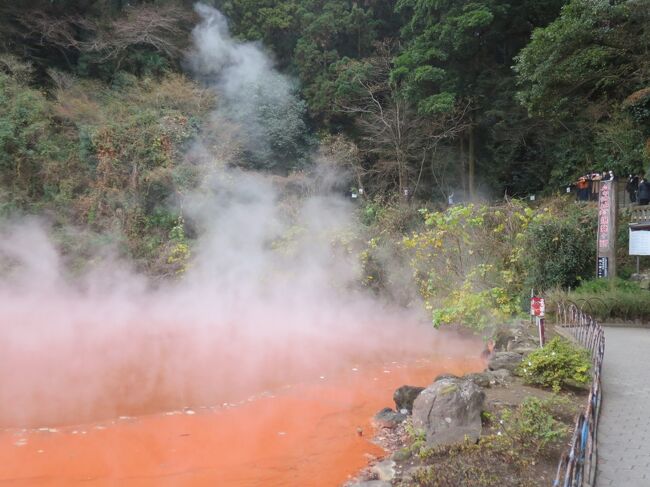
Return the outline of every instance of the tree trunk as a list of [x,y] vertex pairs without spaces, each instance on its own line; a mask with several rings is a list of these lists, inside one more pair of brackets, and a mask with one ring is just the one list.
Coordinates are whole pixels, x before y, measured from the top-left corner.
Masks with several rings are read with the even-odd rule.
[[407,196],[404,191],[408,188],[406,187],[407,182],[405,176],[404,165],[400,155],[398,154],[397,158],[398,170],[398,179],[399,193],[403,196]]
[[464,136],[461,132],[459,139],[459,149],[460,153],[459,157],[460,163],[460,173],[462,189],[464,195],[467,195],[468,188],[467,187],[466,161],[465,156],[466,158],[465,151],[465,141]]
[[468,142],[468,175],[469,195],[470,201],[474,201],[475,199],[475,138],[473,121],[473,117],[470,117],[470,122],[468,134],[469,139]]

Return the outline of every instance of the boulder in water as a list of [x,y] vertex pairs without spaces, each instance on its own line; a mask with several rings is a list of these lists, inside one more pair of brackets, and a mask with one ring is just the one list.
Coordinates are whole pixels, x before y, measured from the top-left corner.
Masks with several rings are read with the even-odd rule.
[[458,379],[459,377],[453,374],[448,373],[444,373],[439,375],[434,379],[434,382],[436,382],[443,379]]
[[414,402],[413,413],[413,426],[417,429],[425,432],[427,445],[432,446],[449,445],[461,443],[467,439],[473,442],[477,441],[480,436],[482,427],[481,416],[485,398],[485,394],[481,388],[471,380],[447,378],[437,381],[422,391]]
[[399,412],[394,411],[390,408],[384,408],[375,415],[373,419],[374,422],[377,427],[393,429],[406,419],[406,415]]
[[413,403],[417,397],[424,389],[424,387],[411,386],[407,385],[403,385],[396,390],[393,395],[393,398],[396,405],[396,410],[401,412],[402,410],[406,410],[410,414],[413,408]]

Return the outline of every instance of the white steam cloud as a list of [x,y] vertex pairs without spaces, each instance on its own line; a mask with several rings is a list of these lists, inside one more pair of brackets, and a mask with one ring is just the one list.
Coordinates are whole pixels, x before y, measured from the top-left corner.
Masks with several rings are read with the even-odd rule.
[[195,9],[202,19],[200,24],[192,31],[195,48],[190,54],[188,64],[195,75],[205,83],[215,88],[220,97],[220,107],[217,115],[238,124],[242,137],[242,143],[249,153],[248,157],[254,165],[272,169],[294,166],[299,163],[305,149],[309,145],[306,126],[303,119],[306,108],[304,104],[296,95],[297,87],[295,82],[275,70],[271,59],[257,42],[235,42],[230,35],[226,18],[214,8],[201,4],[196,4]]
[[[211,167],[220,167],[207,178],[204,185],[184,202],[184,210],[201,234],[185,275],[180,281],[154,286],[144,277],[132,273],[124,262],[110,260],[74,280],[67,277],[64,261],[42,226],[32,221],[0,226],[0,426],[70,423],[193,405],[220,404],[287,383],[325,374],[353,363],[381,360],[388,352],[392,358],[409,353],[424,354],[445,343],[433,341],[431,331],[417,327],[419,313],[390,309],[357,288],[356,282],[359,270],[349,236],[355,231],[351,208],[340,197],[316,191],[311,197],[296,198],[278,190],[273,177],[224,167],[209,160],[212,151],[198,142],[195,149]],[[229,37],[224,16],[207,6],[197,6],[203,20],[193,33],[196,46],[189,64],[220,94],[228,112],[243,126],[255,128],[257,99],[248,96],[250,86],[257,86],[265,97],[270,86],[278,103],[294,103],[288,81],[272,69],[272,63],[257,45],[236,43]],[[244,128],[240,134],[244,139],[252,134]]]

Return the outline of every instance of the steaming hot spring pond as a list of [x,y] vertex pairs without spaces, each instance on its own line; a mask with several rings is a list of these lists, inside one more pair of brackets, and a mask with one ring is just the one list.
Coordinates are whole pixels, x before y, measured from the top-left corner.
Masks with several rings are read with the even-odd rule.
[[[439,373],[461,374],[482,369],[481,339],[469,339],[428,329],[418,332],[414,341],[403,337],[401,346],[365,353],[360,343],[349,346],[332,363],[306,367],[303,374],[293,371],[286,383],[274,373],[263,375],[264,381],[242,381],[245,386],[206,396],[184,392],[177,397],[159,395],[157,401],[140,404],[118,398],[129,391],[116,389],[105,391],[113,396],[115,411],[111,416],[106,408],[62,406],[34,389],[33,400],[45,402],[34,416],[22,418],[6,407],[0,410],[0,484],[23,486],[32,485],[61,486],[81,483],[85,485],[154,486],[335,486],[343,483],[367,463],[369,455],[381,455],[382,451],[372,443],[371,417],[381,408],[392,405],[393,390],[403,384],[426,385]],[[11,402],[12,393],[9,389],[2,401]],[[76,394],[72,389],[63,394]]]

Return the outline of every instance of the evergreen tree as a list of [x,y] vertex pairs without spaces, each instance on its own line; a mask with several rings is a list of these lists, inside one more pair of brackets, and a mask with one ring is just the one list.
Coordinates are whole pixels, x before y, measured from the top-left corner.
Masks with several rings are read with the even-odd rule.
[[[460,138],[458,151],[463,166],[463,154],[467,154],[468,189],[471,197],[475,189],[475,167],[479,150],[484,159],[488,159],[490,147],[496,144],[494,127],[508,118],[511,111],[517,112],[513,95],[514,87],[511,66],[515,55],[525,44],[534,26],[543,25],[553,18],[562,2],[558,0],[513,2],[505,0],[461,1],[400,0],[396,8],[409,18],[401,33],[407,42],[405,50],[397,57],[393,78],[401,83],[407,95],[417,106],[421,113],[433,114],[450,111],[459,104],[469,105],[467,129]],[[486,166],[492,161],[484,160]]]

